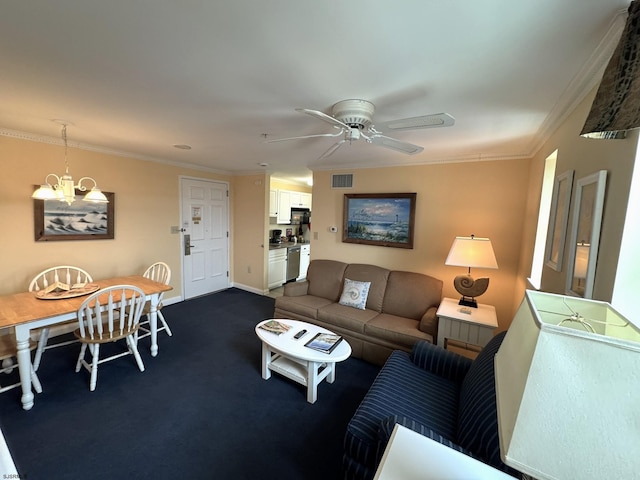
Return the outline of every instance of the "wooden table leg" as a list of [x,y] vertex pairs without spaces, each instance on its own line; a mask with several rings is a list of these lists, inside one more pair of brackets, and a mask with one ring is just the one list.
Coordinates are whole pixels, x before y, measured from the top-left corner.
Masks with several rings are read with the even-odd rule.
[[159,294],[155,294],[151,296],[150,305],[149,324],[150,330],[151,346],[150,350],[153,357],[157,356],[158,352],[157,335],[157,309]]
[[16,325],[15,330],[17,349],[17,357],[22,394],[21,398],[23,409],[30,410],[34,404],[34,395],[31,388],[31,372],[32,366],[31,362],[30,347],[29,328],[23,325]]

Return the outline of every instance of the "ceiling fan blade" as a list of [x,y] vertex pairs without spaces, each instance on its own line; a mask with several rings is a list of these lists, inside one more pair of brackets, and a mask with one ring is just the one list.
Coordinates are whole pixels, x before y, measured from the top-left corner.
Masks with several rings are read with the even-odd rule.
[[343,128],[350,129],[349,125],[346,124],[335,118],[323,113],[319,111],[307,109],[300,108],[296,108],[296,111],[308,114],[339,128]]
[[303,136],[283,138],[267,140],[264,141],[264,143],[272,143],[291,140],[311,138],[322,137],[339,137],[345,133],[341,131],[336,133],[330,134],[331,133],[323,134],[316,134]]
[[423,151],[423,147],[405,142],[379,134],[375,134],[370,137],[370,142],[376,145],[380,146],[401,152],[407,154],[411,155],[419,153]]
[[319,157],[317,158],[320,159],[326,158],[332,155],[342,144],[346,142],[347,141],[343,139],[333,145]]
[[433,114],[390,121],[377,126],[380,128],[396,131],[430,128],[445,127],[454,125],[455,119],[450,115],[446,113],[441,113],[437,114]]

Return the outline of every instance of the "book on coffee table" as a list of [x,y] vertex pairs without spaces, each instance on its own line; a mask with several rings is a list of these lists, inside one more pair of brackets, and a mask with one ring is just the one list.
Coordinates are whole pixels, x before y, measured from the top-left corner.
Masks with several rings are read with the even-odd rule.
[[290,326],[275,320],[271,320],[258,326],[267,331],[274,333],[278,335],[288,331],[291,327]]
[[329,354],[335,349],[342,339],[340,335],[329,333],[317,333],[311,340],[305,344],[306,347]]

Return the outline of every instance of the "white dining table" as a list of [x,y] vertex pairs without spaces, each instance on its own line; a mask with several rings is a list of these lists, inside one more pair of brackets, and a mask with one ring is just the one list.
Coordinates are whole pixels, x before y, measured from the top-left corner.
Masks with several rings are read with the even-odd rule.
[[[34,292],[22,292],[18,293],[0,296],[0,328],[13,327],[15,331],[17,350],[17,359],[22,392],[21,400],[24,410],[30,410],[34,404],[34,395],[32,391],[31,368],[30,332],[34,329],[48,326],[67,321],[76,319],[78,309],[87,296],[59,299],[46,299],[38,298]],[[138,287],[144,292],[146,300],[150,302],[150,311],[149,320],[151,335],[151,355],[155,357],[158,353],[157,334],[157,309],[160,293],[171,290],[171,286],[156,282],[141,275],[131,275],[94,281],[100,289],[117,285],[132,285]]]

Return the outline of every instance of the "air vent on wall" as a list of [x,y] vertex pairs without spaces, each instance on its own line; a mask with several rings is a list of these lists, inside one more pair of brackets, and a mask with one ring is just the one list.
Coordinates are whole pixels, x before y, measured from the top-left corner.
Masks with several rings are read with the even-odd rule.
[[331,188],[337,189],[338,188],[353,188],[353,174],[331,174]]

